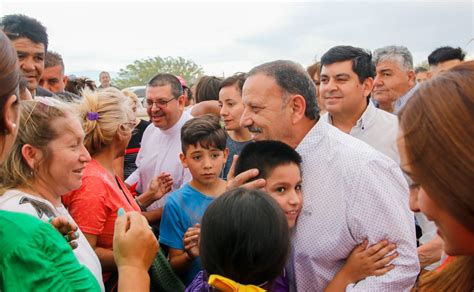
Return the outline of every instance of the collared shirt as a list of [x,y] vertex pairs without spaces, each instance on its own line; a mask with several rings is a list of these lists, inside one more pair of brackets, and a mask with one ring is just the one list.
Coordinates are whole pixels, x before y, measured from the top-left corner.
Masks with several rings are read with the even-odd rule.
[[[377,108],[370,101],[366,109],[356,123],[356,124],[351,130],[349,134],[350,135],[365,142],[376,149],[389,157],[399,164],[400,160],[396,141],[398,129],[398,120],[397,116]],[[331,114],[327,113],[321,116],[321,120],[332,124],[332,119]]]
[[402,96],[395,102],[394,109],[394,114],[398,114],[398,113],[405,105],[408,101],[413,95],[419,87],[419,83],[418,83],[410,89],[407,93]]
[[298,291],[322,291],[343,265],[352,250],[365,239],[369,239],[369,246],[384,239],[396,244],[399,255],[393,262],[395,268],[383,276],[371,277],[348,286],[346,290],[357,291],[409,291],[414,284],[419,271],[419,265],[416,248],[416,236],[413,221],[414,214],[408,208],[408,186],[398,165],[392,160],[361,141],[342,132],[327,123],[318,122],[307,134],[296,150],[302,157],[302,167],[304,204],[295,229],[294,242],[293,268],[296,279],[296,287]]
[[[179,157],[181,150],[181,129],[185,122],[192,118],[191,114],[185,111],[175,125],[166,130],[162,130],[152,124],[147,127],[143,135],[141,143],[141,148],[138,153],[136,161],[137,169],[127,178],[126,183],[131,185],[138,181],[137,192],[145,192],[153,178],[159,175],[163,172],[170,173],[173,179],[173,184],[171,192],[180,188],[185,183],[191,181],[191,175],[188,169],[183,167]],[[164,205],[168,193],[161,199],[155,202],[147,208],[150,210],[155,209]]]

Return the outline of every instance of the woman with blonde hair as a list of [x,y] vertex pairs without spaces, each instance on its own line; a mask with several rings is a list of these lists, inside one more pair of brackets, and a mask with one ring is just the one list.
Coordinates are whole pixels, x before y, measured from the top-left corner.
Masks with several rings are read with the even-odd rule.
[[127,146],[125,151],[125,155],[120,157],[115,160],[114,165],[115,171],[118,176],[123,180],[127,179],[136,169],[137,167],[135,163],[136,158],[141,146],[140,145],[143,134],[145,130],[151,123],[142,119],[141,119],[136,116],[138,110],[139,100],[136,94],[128,90],[122,90],[122,92],[131,102],[130,106],[133,113],[135,117],[135,123],[136,125],[131,138]]
[[92,158],[85,168],[80,187],[64,197],[63,201],[70,213],[81,229],[100,260],[104,274],[103,275],[106,290],[113,290],[117,283],[117,269],[113,254],[113,247],[114,225],[117,218],[117,210],[122,208],[126,211],[136,211],[140,212],[141,208],[129,191],[124,183],[115,173],[113,163],[116,158],[123,156],[135,126],[135,120],[128,99],[117,89],[112,87],[97,91],[84,90],[83,98],[78,106],[85,134],[84,143]]
[[428,82],[423,83],[399,114],[400,126],[398,145],[401,157],[401,167],[412,179],[418,190],[416,197],[411,199],[413,211],[420,211],[436,224],[437,232],[444,241],[444,251],[450,256],[440,270],[427,273],[419,280],[418,287],[419,291],[474,291],[474,123],[474,60],[457,66],[433,79]]

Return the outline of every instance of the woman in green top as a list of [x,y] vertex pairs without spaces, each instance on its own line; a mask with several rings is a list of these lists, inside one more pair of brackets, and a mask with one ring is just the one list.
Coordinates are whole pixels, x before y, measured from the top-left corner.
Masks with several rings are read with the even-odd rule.
[[[100,291],[100,287],[91,272],[78,262],[66,240],[50,225],[28,215],[0,211],[0,291]],[[119,290],[127,291],[133,286],[134,291],[147,291],[149,287],[149,280],[147,272],[157,251],[157,242],[149,229],[145,219],[137,213],[128,213],[117,220],[114,241],[114,255],[120,274],[126,273],[129,277],[119,279]],[[0,164],[4,161],[10,150],[16,137],[19,114],[19,89],[20,73],[15,50],[6,35],[0,30]]]

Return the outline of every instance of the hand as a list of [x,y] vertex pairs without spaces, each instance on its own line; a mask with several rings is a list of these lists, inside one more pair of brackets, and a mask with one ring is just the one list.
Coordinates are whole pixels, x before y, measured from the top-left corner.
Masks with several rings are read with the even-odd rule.
[[148,191],[154,195],[152,195],[153,201],[155,201],[161,199],[165,194],[171,191],[173,184],[173,179],[169,173],[162,172],[159,176],[155,177],[150,183],[148,190]]
[[227,182],[226,191],[232,190],[236,188],[241,187],[249,189],[260,189],[265,187],[266,181],[263,179],[258,179],[253,181],[247,182],[251,179],[259,175],[258,169],[250,169],[241,173],[234,177],[234,172],[235,166],[238,156],[234,155],[232,163],[227,176]]
[[348,283],[353,283],[363,279],[369,276],[379,276],[383,275],[394,268],[394,264],[388,264],[399,255],[396,251],[392,255],[387,255],[396,248],[396,244],[391,244],[387,241],[383,240],[367,248],[368,241],[364,239],[364,242],[353,249],[353,250],[349,256],[346,263],[341,270],[350,282]]
[[199,256],[199,246],[198,248],[200,233],[200,224],[198,223],[193,227],[188,228],[188,229],[184,235],[183,240],[184,250],[187,255],[190,259],[194,259]]
[[418,255],[420,263],[421,268],[424,268],[440,260],[441,258],[442,253],[443,249],[443,241],[440,236],[437,235],[436,237],[417,248]]
[[137,199],[142,207],[146,208],[147,207],[157,200],[161,199],[165,194],[171,191],[173,184],[173,179],[169,173],[162,172],[160,175],[152,179],[147,190],[144,193],[137,197]]
[[121,216],[117,217],[115,224],[113,243],[113,255],[118,268],[133,268],[143,271],[147,271],[155,258],[158,250],[158,243],[145,218],[139,212],[129,212]]
[[79,238],[78,227],[77,225],[69,221],[66,217],[62,216],[58,216],[60,217],[50,218],[50,219],[49,223],[60,233],[61,233],[68,242],[72,249],[78,248],[78,244],[75,240]]

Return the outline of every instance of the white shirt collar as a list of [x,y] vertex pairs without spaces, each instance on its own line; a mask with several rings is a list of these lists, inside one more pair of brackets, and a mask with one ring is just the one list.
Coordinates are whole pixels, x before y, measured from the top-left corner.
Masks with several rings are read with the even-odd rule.
[[[377,110],[375,106],[372,102],[369,102],[365,110],[357,121],[355,125],[352,129],[357,128],[363,130],[367,129],[370,126],[375,122],[376,114],[377,114]],[[328,113],[321,117],[330,124],[333,125],[332,120],[330,113]]]

